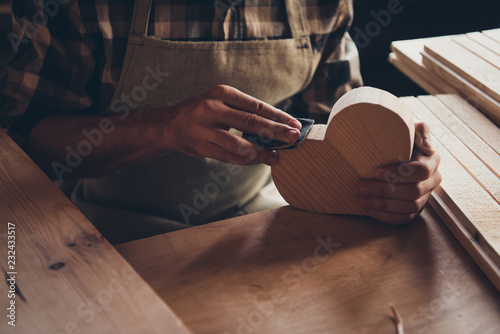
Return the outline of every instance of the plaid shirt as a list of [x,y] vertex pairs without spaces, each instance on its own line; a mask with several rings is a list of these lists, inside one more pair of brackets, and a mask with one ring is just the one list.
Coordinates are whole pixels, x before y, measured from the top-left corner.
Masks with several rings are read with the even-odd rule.
[[[110,103],[119,79],[126,49],[134,4],[132,0],[113,1],[109,0],[69,0],[64,6],[53,0],[45,0],[43,9],[39,0],[14,1],[13,14],[13,32],[8,36],[16,51],[14,57],[0,75],[0,123],[22,147],[34,126],[43,118],[53,114],[74,113],[98,114],[104,112]],[[162,39],[191,41],[212,40],[245,40],[291,38],[284,1],[262,0],[227,0],[205,1],[155,0],[150,17],[149,34]],[[285,109],[296,116],[317,118],[324,121],[335,101],[348,90],[361,85],[357,51],[347,32],[352,19],[352,0],[300,0],[304,16],[306,29],[312,40],[317,70],[311,84],[302,92],[291,98]]]

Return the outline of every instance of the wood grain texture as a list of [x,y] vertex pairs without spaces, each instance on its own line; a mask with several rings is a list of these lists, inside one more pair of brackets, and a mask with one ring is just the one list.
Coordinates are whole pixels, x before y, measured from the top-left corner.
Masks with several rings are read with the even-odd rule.
[[500,102],[499,102],[447,67],[438,60],[425,52],[422,52],[423,62],[429,69],[438,74],[452,84],[460,93],[460,95],[475,105],[495,123],[500,125]]
[[500,43],[500,29],[491,29],[493,30],[488,30],[482,31],[483,34],[497,42]]
[[[438,133],[433,138],[440,151],[442,157],[440,167],[443,180],[437,192],[440,197],[459,219],[458,225],[463,225],[474,238],[478,246],[482,248],[489,258],[490,262],[500,268],[500,206],[495,199],[475,180],[474,172],[463,167],[469,162],[465,160],[459,162],[446,148],[450,136],[443,137]],[[430,112],[422,102],[415,98],[403,98],[417,118],[426,120]],[[500,277],[496,276],[489,277],[499,290],[500,288]],[[497,272],[484,266],[483,270],[488,273]],[[489,261],[483,261],[478,265],[484,265]],[[469,159],[460,155],[459,159]]]
[[[16,298],[17,321],[15,327],[7,326],[5,307],[0,324],[0,333],[45,333],[190,333],[171,310],[72,204],[4,132],[0,130],[0,249],[4,256],[0,265],[3,273],[12,271],[7,268],[7,222],[15,223],[16,247],[16,284],[18,291]],[[3,285],[5,293],[1,298],[3,307],[7,305],[7,285]]]
[[466,34],[467,37],[479,44],[485,47],[491,51],[498,55],[500,55],[500,43],[490,38],[484,34],[479,32],[472,32],[474,33],[470,33]]
[[486,143],[498,154],[500,154],[500,129],[481,113],[471,105],[468,103],[464,103],[464,100],[458,96],[454,95],[438,95],[437,98],[447,106],[458,117],[469,126],[468,127]]
[[[441,122],[435,126],[431,124],[432,129],[439,132],[439,134],[444,136],[449,131],[453,132],[456,138],[462,142],[471,152],[477,156],[488,169],[494,174],[496,178],[500,178],[500,154],[490,146],[460,118],[456,114],[456,109],[463,109],[463,107],[449,108],[442,102],[441,98],[446,100],[449,95],[441,95],[436,97],[424,96],[419,98],[428,108]],[[485,118],[486,123],[492,125],[498,137],[497,140],[500,140],[500,130]],[[455,95],[458,105],[468,104],[467,101]],[[467,122],[473,116],[469,114],[465,118]],[[481,113],[474,109],[475,113],[483,117]],[[463,150],[462,146],[459,150]],[[445,128],[443,129],[443,124]]]
[[486,47],[465,35],[458,35],[460,36],[453,37],[452,40],[466,49],[470,52],[476,55],[497,68],[500,69],[500,56]]
[[500,101],[500,75],[500,69],[499,69],[452,40],[442,40],[438,42],[431,41],[425,44],[424,51],[426,52],[475,86],[489,95],[496,100]]
[[[431,80],[428,79],[427,74],[421,71],[415,71],[412,67],[407,65],[403,60],[399,58],[395,52],[389,53],[389,62],[398,69],[415,83],[426,91],[431,94],[439,94],[443,92],[440,89],[435,87]],[[454,93],[457,91],[452,88],[454,91],[449,93]]]
[[472,103],[498,125],[500,125],[500,100],[498,100],[500,90],[500,43],[491,36],[498,36],[498,31],[494,31],[477,32],[461,35],[444,36],[393,42],[391,46],[392,53],[397,57],[390,56],[390,61],[399,69],[430,94],[458,94]]
[[[394,303],[402,317],[406,333],[494,333],[500,331],[500,295],[486,279],[431,210],[425,210],[420,218],[412,224],[396,227],[383,224],[370,218],[320,214],[284,207],[124,244],[116,246],[119,251],[167,302],[195,333],[304,333],[353,333],[360,334],[396,333],[389,303]],[[326,248],[322,244],[333,244]]]
[[[419,115],[431,128],[434,134],[444,146],[460,163],[489,194],[500,204],[500,179],[498,175],[494,170],[500,168],[500,164],[494,165],[491,170],[470,148],[459,138],[465,137],[463,133],[456,134],[435,115],[441,113],[452,112],[436,98],[432,96],[421,96],[417,98],[427,107],[427,110],[422,108]],[[500,157],[494,151],[490,150],[485,152],[485,157],[490,158],[497,164]],[[477,149],[482,149],[482,145],[480,145]]]
[[333,107],[327,126],[315,126],[303,142],[295,149],[279,151],[279,162],[272,167],[272,176],[278,190],[285,200],[294,207],[320,213],[354,214],[367,215],[358,203],[357,186],[362,179],[373,178],[376,168],[387,165],[397,164],[410,159],[413,147],[414,133],[414,126],[411,113],[399,99],[387,92],[369,87],[362,87],[345,94]]
[[455,94],[459,92],[447,82],[424,66],[422,59],[421,52],[424,48],[425,43],[431,40],[436,42],[442,39],[450,38],[450,36],[446,36],[444,37],[439,37],[418,39],[403,41],[395,41],[391,43],[391,50],[396,57],[394,65],[404,72],[409,78],[414,79],[418,85],[431,94]]
[[495,287],[500,291],[500,266],[496,263],[485,249],[476,239],[476,235],[472,233],[464,224],[459,210],[458,210],[453,206],[453,202],[446,194],[441,187],[438,187],[430,198],[429,200],[429,204],[436,212],[467,252],[490,280]]

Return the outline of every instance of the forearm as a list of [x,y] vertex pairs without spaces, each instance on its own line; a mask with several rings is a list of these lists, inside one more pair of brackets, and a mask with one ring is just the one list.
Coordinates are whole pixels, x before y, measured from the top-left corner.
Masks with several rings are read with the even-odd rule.
[[50,177],[58,179],[66,179],[98,176],[113,172],[119,169],[151,159],[167,152],[161,139],[159,124],[155,119],[156,109],[145,109],[131,113],[102,116],[64,115],[56,115],[43,119],[33,130],[28,139],[26,150],[31,157]]
[[234,88],[227,86],[217,86],[208,91],[176,104],[143,109],[128,113],[102,117],[96,117],[72,115],[60,115],[49,117],[41,121],[33,130],[28,139],[27,151],[35,162],[49,175],[59,179],[97,176],[106,174],[128,166],[148,160],[172,151],[195,157],[209,158],[232,164],[249,165],[260,163],[271,165],[277,163],[277,154],[258,147],[246,140],[229,132],[231,128],[244,132],[261,135],[271,140],[277,140],[294,144],[299,138],[301,124],[291,116]]

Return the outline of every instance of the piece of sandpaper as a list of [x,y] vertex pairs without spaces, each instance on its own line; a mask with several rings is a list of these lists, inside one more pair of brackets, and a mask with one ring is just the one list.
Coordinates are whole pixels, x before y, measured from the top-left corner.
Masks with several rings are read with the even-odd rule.
[[280,141],[274,140],[269,139],[259,135],[244,133],[242,137],[245,139],[258,146],[264,148],[268,150],[279,150],[290,149],[295,148],[298,144],[304,140],[311,129],[314,123],[314,119],[300,118],[296,118],[302,125],[300,132],[300,137],[296,142],[291,144]]

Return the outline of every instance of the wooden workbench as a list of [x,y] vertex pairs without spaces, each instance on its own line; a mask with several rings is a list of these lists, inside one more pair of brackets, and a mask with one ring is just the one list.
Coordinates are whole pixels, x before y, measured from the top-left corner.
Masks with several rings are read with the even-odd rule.
[[393,303],[400,312],[407,333],[500,333],[500,295],[459,245],[433,211],[426,209],[418,220],[406,226],[389,226],[365,217],[321,215],[285,207],[118,245],[117,249],[172,308],[194,333],[395,333],[395,327],[388,303]]
[[[409,225],[393,227],[365,217],[319,215],[286,207],[149,238],[116,246],[122,257],[114,249],[5,133],[0,132],[0,252],[5,254],[0,261],[4,274],[15,270],[16,328],[7,325],[8,283],[0,300],[5,313],[0,324],[0,333],[189,333],[183,322],[195,333],[395,333],[395,325],[388,304],[393,303],[402,316],[406,333],[500,333],[500,295],[464,251],[432,210],[426,209],[418,220]],[[8,222],[15,224],[16,260],[14,269],[7,268]]]
[[[102,236],[94,227],[55,186],[45,175],[4,132],[0,131],[0,266],[6,279],[0,295],[0,333],[7,334],[118,333],[190,333],[170,309]],[[13,320],[8,318],[11,301],[14,301],[15,327],[7,323]]]

